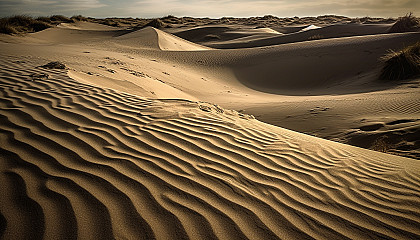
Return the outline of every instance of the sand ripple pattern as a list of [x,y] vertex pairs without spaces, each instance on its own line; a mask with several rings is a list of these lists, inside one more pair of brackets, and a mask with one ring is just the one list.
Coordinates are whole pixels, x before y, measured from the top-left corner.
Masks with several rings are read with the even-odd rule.
[[[19,62],[5,55],[1,58],[0,83],[0,180],[1,184],[0,205],[0,237],[4,239],[420,239],[420,163],[413,160],[369,151],[318,139],[264,124],[246,116],[208,104],[179,100],[165,100],[147,99],[116,91],[79,83],[69,78],[64,70],[45,70],[30,62]],[[32,73],[48,73],[49,79],[31,79]]]

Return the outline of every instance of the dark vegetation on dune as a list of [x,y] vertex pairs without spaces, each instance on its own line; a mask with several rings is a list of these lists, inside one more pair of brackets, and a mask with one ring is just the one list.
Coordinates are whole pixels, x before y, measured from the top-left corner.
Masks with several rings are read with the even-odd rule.
[[14,34],[22,32],[35,32],[43,30],[51,27],[51,24],[47,22],[41,20],[33,19],[32,17],[26,16],[12,16],[14,17],[1,18],[0,21],[0,32],[3,33],[10,34]]
[[76,21],[87,21],[87,18],[80,15],[69,18],[61,15],[54,15],[47,17],[43,16],[35,18],[30,16],[22,15],[16,15],[16,16],[0,18],[0,33],[11,34],[23,33],[32,32],[37,32],[57,25],[61,23],[73,23]]
[[380,59],[385,63],[380,75],[380,80],[403,80],[418,76],[420,75],[420,41],[414,44],[404,48],[398,52],[392,51]]
[[71,19],[71,20],[76,21],[87,21],[90,19],[81,15],[74,15],[76,16],[72,16]]
[[165,27],[165,25],[162,20],[158,19],[155,19],[151,20],[147,25],[146,23],[145,27],[148,26],[149,26],[160,29],[161,28]]
[[66,69],[66,68],[65,64],[62,63],[58,61],[53,61],[39,67],[50,69]]
[[390,29],[389,32],[392,33],[400,33],[404,32],[415,31],[420,29],[420,20],[411,13],[409,13],[402,17],[399,17],[395,23]]

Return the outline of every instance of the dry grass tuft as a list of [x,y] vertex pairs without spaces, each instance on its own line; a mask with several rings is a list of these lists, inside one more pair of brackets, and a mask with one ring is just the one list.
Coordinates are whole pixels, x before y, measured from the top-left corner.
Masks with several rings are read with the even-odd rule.
[[160,29],[160,28],[164,28],[165,26],[165,24],[161,21],[163,20],[157,19],[153,19],[153,20],[146,24],[145,27],[148,26],[149,26]]
[[98,23],[109,26],[116,27],[120,27],[121,25],[119,20],[117,19],[110,19],[106,18],[108,19],[100,19],[98,22]]
[[389,142],[388,137],[385,135],[376,139],[371,146],[370,149],[377,151],[386,153],[387,152],[390,150],[391,146]]
[[44,22],[55,25],[57,25],[61,23],[74,23],[75,21],[74,19],[66,17],[62,15],[53,15],[48,17],[42,16],[35,19],[36,20]]
[[49,17],[52,22],[65,23],[74,23],[74,20],[70,18],[66,17],[62,15],[53,15]]
[[51,17],[41,16],[39,17],[37,17],[36,20],[44,22],[49,23],[51,24],[52,22],[50,18]]
[[390,29],[389,32],[392,33],[400,33],[404,32],[415,31],[419,29],[420,27],[420,20],[417,18],[410,12],[410,13],[402,17],[399,17],[397,21],[395,23]]
[[323,35],[317,34],[315,35],[313,35],[308,38],[308,40],[317,40],[325,38]]
[[6,21],[5,21],[2,19],[0,19],[0,33],[9,34],[14,34],[18,33],[18,32],[14,26]]
[[75,15],[70,18],[71,19],[74,21],[86,21],[90,20],[88,18],[81,15]]
[[[0,18],[0,33],[11,34],[34,32],[42,31],[43,30],[62,23],[72,23],[76,21],[72,18],[70,18],[60,15],[53,15],[48,17],[42,16],[35,19],[32,17],[24,15],[16,15],[16,16]],[[77,16],[77,19],[81,19],[81,16]]]
[[392,51],[388,54],[381,58],[381,59],[385,64],[381,72],[380,77],[381,80],[402,80],[411,78],[420,75],[420,40],[418,42],[401,50],[397,52]]
[[43,30],[51,27],[51,25],[47,22],[36,19],[34,19],[31,17],[22,15],[18,15],[16,16],[1,18],[0,19],[0,33],[11,34],[13,34],[25,32],[35,32]]
[[172,15],[167,15],[169,16],[166,16],[162,18],[160,18],[164,23],[169,24],[179,24],[183,23],[182,19],[176,17]]
[[66,69],[66,68],[65,64],[62,63],[58,61],[53,61],[39,67],[50,69]]

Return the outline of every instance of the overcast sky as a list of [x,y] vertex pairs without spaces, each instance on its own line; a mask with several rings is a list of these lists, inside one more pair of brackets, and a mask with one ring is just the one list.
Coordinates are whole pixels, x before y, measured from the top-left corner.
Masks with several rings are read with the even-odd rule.
[[180,17],[184,16],[201,17],[214,17],[233,16],[238,17],[261,16],[270,14],[281,17],[306,16],[315,16],[329,14],[343,15],[353,17],[362,17],[366,16],[377,17],[395,17],[404,15],[409,12],[413,12],[416,16],[420,16],[420,0],[259,0],[255,1],[245,0],[122,0],[118,1],[104,0],[0,0],[0,16],[8,16],[18,14],[26,14],[34,16],[60,14],[68,16],[81,14],[85,16],[98,17],[138,17],[142,18],[159,17],[171,14]]

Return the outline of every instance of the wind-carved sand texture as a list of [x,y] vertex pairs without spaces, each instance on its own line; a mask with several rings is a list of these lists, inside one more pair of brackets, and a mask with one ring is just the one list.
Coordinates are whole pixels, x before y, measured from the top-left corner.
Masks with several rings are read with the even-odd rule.
[[[392,46],[415,42],[419,39],[419,33],[385,34],[328,39],[233,50],[222,50],[201,46],[152,28],[133,31],[90,23],[65,24],[26,36],[0,36],[0,190],[0,235],[2,239],[420,239],[420,161],[409,157],[416,156],[419,124],[418,79],[400,83],[385,83],[372,81],[381,66],[375,59]],[[331,79],[314,83],[318,88],[294,88],[293,83],[277,82],[276,94],[252,88],[245,82],[253,80],[237,73],[254,63],[254,69],[264,69],[261,86],[277,73],[283,73],[297,67],[285,65],[263,67],[264,59],[282,62],[285,58],[296,59],[307,53],[308,76],[321,81],[314,67],[327,68],[321,62],[332,63],[334,56],[331,49],[345,50],[340,56],[370,48],[375,42],[379,45],[366,54],[364,65],[341,66],[346,79],[340,79],[339,70],[332,70]],[[266,119],[268,123],[296,127],[319,137],[323,134],[339,140],[348,139],[369,148],[377,135],[400,138],[394,153],[409,156],[403,157],[380,152],[389,147],[384,137],[374,151],[327,140],[265,123],[259,119]],[[66,64],[64,69],[49,68],[44,66],[62,66],[54,61]],[[287,28],[274,32],[265,30],[264,34],[278,34]],[[283,81],[293,79],[296,75],[286,75]],[[302,33],[321,29],[312,27]]]

